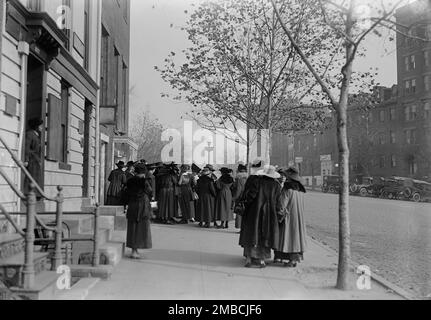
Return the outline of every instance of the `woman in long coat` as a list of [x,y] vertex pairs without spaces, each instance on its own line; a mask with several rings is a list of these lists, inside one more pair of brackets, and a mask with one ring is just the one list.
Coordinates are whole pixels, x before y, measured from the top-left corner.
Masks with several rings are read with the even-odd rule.
[[150,221],[152,214],[151,204],[150,203],[153,191],[151,186],[151,182],[147,175],[147,170],[145,164],[138,164],[135,169],[136,171],[136,175],[128,180],[127,185],[127,201],[128,205],[127,216],[127,239],[126,246],[132,249],[132,258],[139,258],[138,249],[148,249],[152,248],[152,242],[150,225]]
[[[243,195],[247,179],[248,179],[248,171],[246,166],[240,164],[238,167],[237,171],[237,175],[236,175],[234,184],[232,188],[233,207],[235,210],[235,204],[240,201]],[[235,217],[235,228],[240,229],[241,227],[241,215],[237,212],[233,212],[236,214]]]
[[179,194],[178,199],[182,215],[182,223],[186,224],[190,221],[193,221],[195,216],[194,211],[193,193],[195,188],[194,179],[190,170],[190,166],[186,165],[182,165],[181,170],[179,182]]
[[307,248],[307,241],[306,224],[304,218],[304,196],[306,191],[301,182],[298,172],[295,168],[289,168],[286,172],[287,180],[284,185],[283,189],[280,196],[281,207],[279,212],[280,222],[280,237],[279,250],[275,251],[274,262],[289,261],[284,266],[292,267],[296,267],[297,263],[303,259],[303,254]]
[[201,176],[197,182],[196,191],[199,197],[198,204],[198,209],[200,221],[199,226],[203,226],[203,223],[205,228],[210,228],[210,225],[214,218],[215,200],[216,194],[217,196],[213,178],[211,177],[212,173],[209,168],[205,167],[201,173]]
[[124,162],[120,160],[117,164],[117,169],[113,170],[109,175],[108,180],[110,184],[107,191],[107,206],[119,206],[124,205],[123,196],[122,198],[122,193],[127,182],[126,174],[123,170],[124,166]]
[[156,178],[157,199],[158,205],[158,212],[159,218],[163,222],[169,224],[174,224],[173,219],[177,213],[177,201],[175,193],[177,181],[172,170],[170,166],[163,166],[159,171]]
[[220,171],[222,175],[217,181],[216,184],[217,193],[215,205],[215,221],[221,221],[219,228],[229,229],[229,221],[233,221],[232,200],[232,194],[231,189],[233,185],[234,181],[231,175],[232,170],[228,168],[221,168]]
[[262,268],[266,267],[265,260],[271,258],[271,249],[278,250],[279,246],[279,223],[277,214],[280,210],[280,202],[279,204],[281,189],[280,184],[276,181],[280,176],[276,171],[275,167],[271,166],[265,166],[265,168],[257,173],[259,181],[255,179],[253,185],[255,190],[247,190],[245,202],[245,210],[242,219],[242,226],[239,243],[244,249],[244,255],[247,259],[245,267],[257,267]]

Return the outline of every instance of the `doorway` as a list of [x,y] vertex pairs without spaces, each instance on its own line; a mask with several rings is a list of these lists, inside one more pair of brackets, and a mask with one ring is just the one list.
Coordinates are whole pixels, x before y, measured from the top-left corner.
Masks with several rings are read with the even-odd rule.
[[[45,94],[44,86],[45,80],[45,65],[32,55],[30,54],[28,58],[27,71],[27,92],[26,96],[27,102],[25,108],[25,129],[26,134],[23,140],[23,154],[21,155],[22,159],[27,159],[29,154],[35,150],[40,149],[33,155],[37,156],[31,159],[37,159],[37,165],[30,165],[27,167],[30,173],[42,189],[44,189],[44,179],[45,137],[46,125],[44,100]],[[43,122],[41,131],[36,135],[27,134],[30,128],[29,121],[33,119],[39,119]],[[22,188],[24,192],[28,192],[28,182],[22,174]],[[32,149],[30,143],[30,139],[33,139],[40,144],[39,148]]]

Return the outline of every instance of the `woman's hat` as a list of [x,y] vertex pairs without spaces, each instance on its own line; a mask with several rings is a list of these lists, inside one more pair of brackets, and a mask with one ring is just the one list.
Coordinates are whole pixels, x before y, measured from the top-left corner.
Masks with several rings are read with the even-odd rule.
[[128,161],[126,166],[129,167],[136,165],[135,164],[135,162],[133,161]]
[[135,167],[135,171],[138,175],[139,174],[147,173],[147,166],[143,163],[138,163]]
[[239,164],[237,170],[239,172],[248,172],[247,166],[243,165],[244,164]]
[[264,165],[263,164],[262,160],[258,159],[255,159],[252,164],[252,168],[260,168]]
[[216,171],[212,165],[211,164],[207,164],[204,168],[205,169],[206,168],[213,172]]
[[192,171],[192,172],[197,173],[199,173],[203,170],[197,166],[197,165],[193,163],[191,167]]
[[212,173],[212,172],[208,167],[204,167],[202,171],[201,170],[201,174],[206,175],[208,175]]
[[222,167],[219,171],[223,174],[229,174],[233,172],[232,169],[230,169],[226,167]]
[[126,165],[125,164],[123,161],[119,161],[116,165],[117,167],[122,168]]
[[285,172],[286,175],[289,179],[302,183],[301,178],[300,178],[298,169],[297,169],[293,167],[289,167]]
[[190,165],[184,164],[182,164],[180,169],[182,170],[180,171],[189,171],[190,169]]
[[43,120],[39,118],[33,118],[28,121],[28,125],[31,129],[35,129],[41,125],[43,124]]
[[279,173],[277,172],[275,167],[270,165],[266,165],[263,169],[257,172],[257,175],[260,176],[266,176],[272,178],[277,179],[281,177]]

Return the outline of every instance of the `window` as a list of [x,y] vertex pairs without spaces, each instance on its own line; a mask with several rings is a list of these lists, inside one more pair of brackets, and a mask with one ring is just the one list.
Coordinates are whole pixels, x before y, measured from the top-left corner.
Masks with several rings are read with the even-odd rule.
[[[65,20],[67,21],[64,21],[65,28],[62,29],[63,33],[65,34],[68,40],[67,41],[66,47],[69,51],[70,47],[71,39],[71,32],[72,14],[72,10],[65,10]],[[62,0],[62,5],[68,8],[71,8],[71,0]]]
[[380,110],[379,114],[379,118],[380,122],[384,122],[385,120],[385,110]]
[[380,145],[384,145],[385,143],[385,135],[384,133],[380,133],[379,136],[379,143]]
[[416,144],[416,130],[414,129],[409,129],[405,131],[406,137],[406,143],[409,144]]
[[411,82],[411,93],[415,93],[416,91],[416,79],[412,79]]
[[313,145],[315,149],[317,146],[317,136],[314,136],[313,139]]
[[410,81],[408,80],[406,81],[405,82],[405,93],[408,94],[411,92],[410,89]]
[[395,168],[397,166],[396,157],[393,155],[391,155],[391,168]]
[[410,66],[411,70],[414,70],[416,67],[415,55],[411,55],[410,58]]
[[415,105],[411,105],[413,106],[407,106],[405,109],[405,120],[408,121],[416,120],[417,118],[417,106]]
[[85,48],[84,61],[84,67],[88,72],[89,68],[90,48],[90,5],[89,0],[85,0],[84,19],[84,44]]
[[425,66],[429,66],[430,64],[430,59],[429,55],[430,56],[428,51],[424,51],[424,64]]
[[430,114],[431,104],[430,102],[426,102],[424,105],[424,119],[428,119],[430,118]]
[[426,91],[430,91],[431,85],[431,77],[430,75],[426,75],[425,77],[424,75],[424,90]]
[[409,58],[408,56],[404,58],[405,66],[405,71],[410,71],[410,65]]
[[379,166],[380,168],[384,168],[385,166],[385,157],[383,156],[382,155],[379,159]]
[[391,108],[390,111],[390,119],[391,121],[395,120],[396,116],[396,110],[395,108]]
[[70,86],[66,83],[62,81],[61,88],[61,111],[62,115],[61,120],[61,133],[60,131],[61,136],[62,146],[60,152],[60,162],[67,163],[68,148],[68,114],[69,110],[70,90]]
[[392,131],[390,133],[390,142],[391,144],[395,144],[396,142],[396,133]]
[[61,94],[60,99],[52,94],[48,94],[48,122],[47,129],[48,127],[47,148],[47,159],[53,161],[60,162],[60,169],[70,169],[63,166],[68,162],[68,136],[69,124],[68,126],[69,119],[70,87],[66,82],[62,82],[61,87]]
[[418,169],[416,159],[413,157],[411,157],[408,161],[408,165],[409,173],[410,175],[414,175],[416,174]]

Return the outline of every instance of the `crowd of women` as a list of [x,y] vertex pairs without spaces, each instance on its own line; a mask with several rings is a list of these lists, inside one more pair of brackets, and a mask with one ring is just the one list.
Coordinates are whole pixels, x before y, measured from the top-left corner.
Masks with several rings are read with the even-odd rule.
[[216,171],[211,164],[201,169],[196,164],[179,166],[173,163],[167,164],[158,163],[149,165],[143,160],[135,163],[130,161],[126,166],[121,160],[109,177],[110,185],[108,189],[107,205],[125,205],[128,223],[126,246],[132,249],[132,258],[139,258],[138,249],[152,248],[150,224],[151,220],[167,224],[180,224],[198,223],[199,227],[206,228],[228,229],[230,222],[235,221],[235,227],[240,230],[239,244],[243,248],[247,267],[263,268],[274,251],[274,263],[281,263],[288,267],[295,267],[301,260],[306,249],[306,230],[303,216],[305,191],[297,170],[293,168],[283,169],[268,165],[264,166],[262,161],[256,161],[252,164],[249,176],[247,166],[239,164],[235,174],[231,169],[224,167]]

